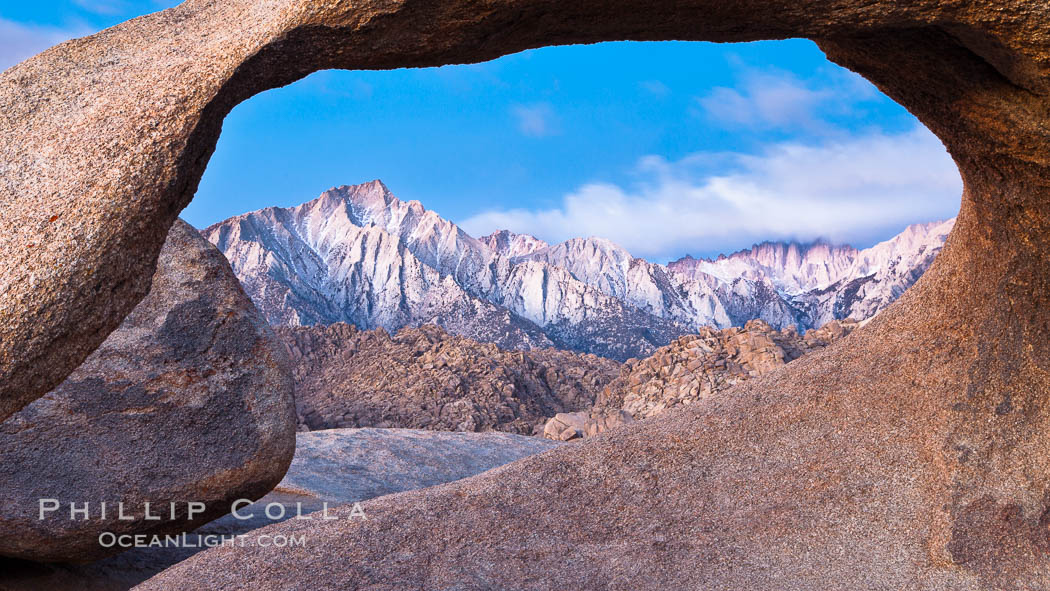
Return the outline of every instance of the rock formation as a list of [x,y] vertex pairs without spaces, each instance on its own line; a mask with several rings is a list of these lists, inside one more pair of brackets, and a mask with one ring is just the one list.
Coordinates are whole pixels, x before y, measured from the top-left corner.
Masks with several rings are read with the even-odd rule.
[[452,336],[436,326],[400,330],[392,337],[382,329],[363,331],[342,323],[328,326],[300,327],[277,327],[277,332],[286,343],[294,366],[293,372],[300,423],[311,430],[341,427],[390,427],[456,431],[481,431],[496,430],[529,435],[541,428],[545,419],[555,413],[590,408],[603,387],[619,374],[619,363],[592,355],[549,349],[522,352],[501,350],[494,345]]
[[540,439],[501,433],[447,433],[401,429],[338,429],[298,434],[294,458],[285,476],[274,490],[255,503],[238,509],[240,515],[253,517],[243,520],[227,515],[195,530],[190,536],[191,547],[133,549],[116,556],[84,565],[33,563],[0,558],[0,591],[125,591],[164,569],[201,551],[204,537],[211,535],[243,535],[275,522],[265,514],[267,505],[278,503],[287,509],[284,518],[291,519],[301,514],[307,516],[330,507],[462,479],[530,455],[553,449],[558,444]]
[[[40,561],[87,561],[118,552],[99,544],[99,533],[175,533],[193,529],[229,511],[229,503],[240,498],[260,498],[282,479],[296,445],[291,382],[283,349],[239,285],[224,257],[187,224],[177,221],[160,256],[150,293],[106,340],[62,385],[0,424],[0,555]],[[40,499],[54,499],[61,505],[40,518]],[[187,519],[187,501],[207,503],[207,509]],[[165,515],[160,521],[146,520],[145,505],[148,501],[153,515]],[[90,513],[70,516],[72,503]],[[177,518],[171,519],[169,506],[176,501]],[[120,501],[125,505],[124,521],[117,510]]]
[[851,321],[833,321],[818,329],[811,329],[801,336],[792,329],[777,331],[761,320],[753,320],[743,327],[718,330],[705,328],[697,334],[680,337],[648,358],[625,363],[619,376],[605,387],[597,399],[594,411],[600,416],[621,409],[636,419],[651,417],[676,406],[693,404],[747,380],[773,371],[805,354],[822,349],[853,331],[858,323]]
[[589,437],[633,422],[633,417],[623,410],[608,413],[582,412],[558,413],[544,424],[542,434],[544,438],[560,441],[569,441],[584,437]]
[[819,329],[811,329],[802,336],[792,329],[777,331],[761,320],[752,320],[742,328],[736,327],[720,330],[703,327],[698,334],[680,337],[648,358],[628,360],[621,368],[620,375],[603,388],[592,408],[582,412],[561,413],[548,420],[543,427],[543,436],[549,439],[565,441],[597,434],[631,421],[656,416],[668,409],[683,405],[689,405],[724,392],[735,385],[777,369],[807,354],[824,348],[853,331],[859,324],[851,320],[830,322]]
[[1044,0],[890,1],[794,0],[635,2],[517,0],[353,3],[331,0],[190,0],[178,7],[58,46],[0,74],[0,388],[0,416],[11,414],[65,380],[145,296],[164,237],[201,177],[226,115],[241,100],[323,68],[388,68],[479,61],[541,45],[621,40],[747,41],[799,37],[814,39],[831,60],[859,72],[914,114],[944,141],[964,177],[962,208],[942,254],[913,289],[846,340],[687,408],[504,466],[467,480],[368,501],[368,522],[289,523],[269,531],[309,533],[311,545],[293,552],[260,547],[206,551],[148,581],[142,589],[275,589],[547,587],[611,588],[820,589],[832,581],[841,588],[1026,589],[1050,587],[1045,519],[1050,478],[1050,10]]

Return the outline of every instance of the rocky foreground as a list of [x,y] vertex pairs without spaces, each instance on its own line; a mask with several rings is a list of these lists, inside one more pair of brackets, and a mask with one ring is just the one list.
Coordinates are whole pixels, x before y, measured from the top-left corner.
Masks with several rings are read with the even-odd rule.
[[[188,224],[177,221],[160,255],[151,290],[117,330],[61,385],[0,424],[0,555],[38,561],[91,561],[117,552],[98,543],[100,530],[121,534],[163,534],[183,532],[226,513],[230,500],[261,497],[280,481],[295,449],[294,410],[284,351],[241,288],[224,257]],[[145,502],[163,508],[177,500],[177,513],[161,520],[149,520],[143,509]],[[55,499],[59,504],[43,519],[38,512],[39,499]],[[204,513],[188,516],[187,500],[205,503]],[[72,519],[70,503],[88,510]],[[117,500],[127,507],[126,520],[115,510]]]
[[[5,485],[0,511],[0,555],[5,556],[0,589],[125,589],[196,553],[200,548],[137,549],[122,553],[99,545],[99,532],[153,536],[191,531],[193,536],[244,533],[269,524],[268,519],[237,520],[228,515],[202,527],[198,524],[226,514],[233,499],[266,497],[254,504],[256,516],[267,503],[278,502],[309,512],[331,505],[450,482],[555,446],[555,442],[503,433],[441,433],[445,431],[506,431],[566,440],[593,434],[712,394],[778,367],[849,332],[836,323],[802,336],[755,320],[742,329],[709,330],[677,340],[651,357],[622,364],[599,356],[550,349],[510,352],[429,326],[403,329],[392,336],[382,329],[363,331],[344,324],[273,329],[262,319],[219,252],[188,225],[178,221],[162,251],[149,295],[67,381],[0,424],[0,477]],[[151,522],[139,506],[164,507],[189,498],[206,503],[205,512],[193,519],[181,504],[173,517]],[[121,499],[132,519],[122,519],[89,499]],[[340,433],[315,429],[344,426],[413,427],[420,431],[369,429]],[[36,503],[44,497],[61,503],[50,519],[38,519]],[[296,415],[301,432],[291,471],[275,489],[291,457]],[[65,519],[71,502],[88,505],[86,519]],[[292,391],[297,396],[298,414],[292,411]]]
[[[255,503],[239,509],[240,515],[253,515],[253,519],[239,520],[229,514],[192,532],[190,539],[196,541],[208,535],[243,535],[275,522],[295,518],[301,505],[302,515],[320,518],[315,512],[341,505],[458,480],[555,447],[555,443],[535,438],[501,433],[448,433],[399,429],[340,429],[297,434],[295,454],[287,473],[274,490]],[[117,556],[85,565],[35,563],[0,558],[0,591],[125,591],[166,568],[199,552],[201,548],[150,548],[130,550]],[[265,507],[273,502],[288,508],[285,518],[272,520],[265,517]]]

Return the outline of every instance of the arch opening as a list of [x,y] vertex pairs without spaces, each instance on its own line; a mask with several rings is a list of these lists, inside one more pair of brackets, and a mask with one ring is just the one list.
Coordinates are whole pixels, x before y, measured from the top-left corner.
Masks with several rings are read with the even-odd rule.
[[[346,13],[334,9],[305,14],[296,10],[271,12],[265,7],[217,7],[192,2],[121,26],[132,36],[146,28],[203,19],[238,21],[249,15],[270,34],[230,44],[228,39],[207,41],[175,61],[193,92],[183,100],[168,102],[162,117],[191,124],[176,132],[186,143],[172,142],[142,166],[150,182],[129,171],[132,193],[149,196],[133,209],[146,215],[132,224],[149,231],[150,255],[134,265],[136,280],[101,280],[99,284],[121,286],[112,301],[119,303],[67,337],[56,336],[58,317],[40,324],[14,320],[11,332],[21,335],[9,342],[37,342],[26,355],[12,356],[9,382],[17,400],[12,408],[54,385],[55,377],[71,369],[114,327],[127,306],[145,294],[145,283],[164,234],[147,220],[153,212],[171,221],[192,196],[218,138],[223,118],[236,104],[263,90],[287,84],[321,68],[365,69],[475,62],[532,47],[616,39],[638,40],[677,39],[733,41],[800,36],[815,37],[831,59],[861,73],[913,113],[946,142],[965,178],[978,172],[971,162],[983,158],[996,161],[1004,177],[1043,176],[1042,163],[1010,153],[1044,140],[1040,127],[1031,125],[1034,104],[1031,94],[1041,82],[1019,73],[1030,72],[1033,48],[1018,37],[1000,40],[1001,44],[1014,43],[1015,66],[1004,74],[995,68],[1006,48],[990,51],[991,44],[924,22],[922,9],[897,7],[873,20],[857,18],[844,6],[818,18],[774,4],[758,23],[732,8],[682,7],[663,13],[654,11],[629,27],[589,12],[589,7],[530,8],[448,18],[463,8],[455,6],[363,8]],[[1019,232],[1035,240],[1030,220],[1015,219],[997,238],[1011,241]],[[38,229],[28,218],[9,225],[19,230],[11,242],[36,245],[27,235]],[[208,63],[207,55],[222,56],[228,68],[196,73],[194,64]],[[162,44],[132,56],[137,47],[128,47],[127,65],[153,59]],[[24,250],[22,258],[54,260],[69,253],[51,252]],[[132,112],[123,124],[130,139],[139,136]],[[988,109],[999,109],[1013,125],[984,116]],[[44,176],[66,174],[71,162],[52,167]],[[15,297],[33,309],[54,308],[58,295],[55,301],[33,304]],[[44,348],[60,337],[68,354]],[[973,215],[981,216],[1002,201],[993,199]],[[61,297],[72,297],[78,282],[71,281]],[[749,22],[746,32],[729,23]],[[912,21],[910,28],[885,24]],[[112,244],[109,252],[123,252],[122,245]],[[111,265],[88,264],[103,272]],[[169,39],[168,45],[183,42],[178,36]],[[13,266],[25,268],[28,262],[20,259]],[[11,112],[12,123],[24,114]],[[65,368],[54,373],[41,367]],[[993,191],[1003,195],[1002,182]],[[969,89],[960,99],[959,88]]]
[[[754,338],[777,341],[768,355],[723,354],[731,362],[689,391],[646,403],[647,408],[694,402],[743,379],[791,362],[824,340],[802,336],[833,321],[865,322],[891,303],[929,268],[950,229],[962,191],[954,164],[937,139],[897,105],[855,75],[828,63],[814,44],[798,41],[743,45],[628,43],[539,49],[478,65],[390,72],[325,73],[240,105],[225,121],[223,135],[195,201],[182,213],[224,252],[262,313],[303,351],[313,337],[355,350],[374,330],[396,358],[398,342],[420,337],[410,329],[437,324],[439,333],[526,351],[554,348],[624,361],[676,350],[679,338],[714,329],[713,346],[722,351],[733,328],[753,324]],[[498,416],[482,386],[465,397],[481,414],[453,419],[414,406],[393,417],[381,409],[410,396],[401,376],[375,380],[355,371],[371,358],[315,352],[299,359],[299,416],[310,428],[390,426],[410,428],[541,431],[545,420],[560,412],[590,412],[602,393],[605,377],[568,402]],[[363,332],[349,335],[324,328],[340,322]],[[403,367],[422,383],[429,370]],[[518,410],[529,405],[515,393],[508,403]],[[617,412],[608,402],[599,413]]]

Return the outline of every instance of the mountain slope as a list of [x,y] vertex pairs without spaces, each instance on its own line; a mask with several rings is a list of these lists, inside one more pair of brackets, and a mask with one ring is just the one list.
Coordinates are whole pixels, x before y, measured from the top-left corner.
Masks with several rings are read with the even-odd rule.
[[[436,324],[457,335],[519,349],[555,346],[621,359],[644,356],[690,328],[632,307],[573,276],[563,268],[535,261],[516,262],[512,255],[542,246],[537,240],[506,238],[508,251],[494,250],[415,201],[401,202],[380,182],[330,189],[313,201],[291,208],[268,208],[232,218],[203,230],[204,236],[225,253],[252,299],[272,323],[291,325],[329,324],[342,321],[367,329],[381,327],[389,331],[427,323]],[[498,235],[492,242],[500,247]]]
[[[743,279],[751,281],[741,285],[728,309],[735,325],[741,325],[743,320],[762,317],[778,328],[780,324],[762,316],[759,309],[766,308],[770,315],[792,314],[799,328],[818,327],[834,319],[864,320],[874,315],[894,301],[924,273],[941,249],[955,222],[951,220],[912,225],[893,238],[863,250],[819,242],[808,244],[766,242],[736,253],[711,260],[685,257],[669,264],[667,268],[687,277],[713,276],[736,285]],[[738,305],[749,298],[753,299],[754,305]]]
[[[225,253],[248,294],[271,323],[289,325],[328,324],[345,321],[367,330],[380,327],[390,330],[427,323],[439,325],[454,333],[511,348],[528,348],[553,346],[537,326],[465,291],[452,276],[443,274],[424,262],[397,237],[375,225],[358,225],[367,212],[340,202],[327,193],[319,199],[291,209],[269,208],[233,218],[204,230],[203,235]],[[424,243],[423,256],[451,260],[447,245],[420,232],[413,238]]]

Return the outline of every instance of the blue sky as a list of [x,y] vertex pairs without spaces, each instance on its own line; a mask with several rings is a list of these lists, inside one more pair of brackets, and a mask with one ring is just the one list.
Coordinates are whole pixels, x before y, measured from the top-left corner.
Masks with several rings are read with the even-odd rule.
[[[417,199],[477,236],[504,227],[554,241],[593,235],[611,238],[637,255],[662,261],[690,253],[703,257],[735,250],[764,239],[826,239],[866,246],[896,234],[907,224],[951,217],[958,211],[961,186],[956,169],[938,141],[904,110],[859,77],[828,62],[811,41],[788,41],[725,45],[702,43],[618,43],[538,49],[475,65],[382,72],[321,71],[296,84],[259,95],[236,108],[229,118],[197,195],[182,217],[200,228],[230,216],[271,205],[288,206],[307,201],[329,187],[381,178],[400,199]],[[177,3],[169,0],[62,0],[40,4],[0,0],[0,69],[51,45]]]

